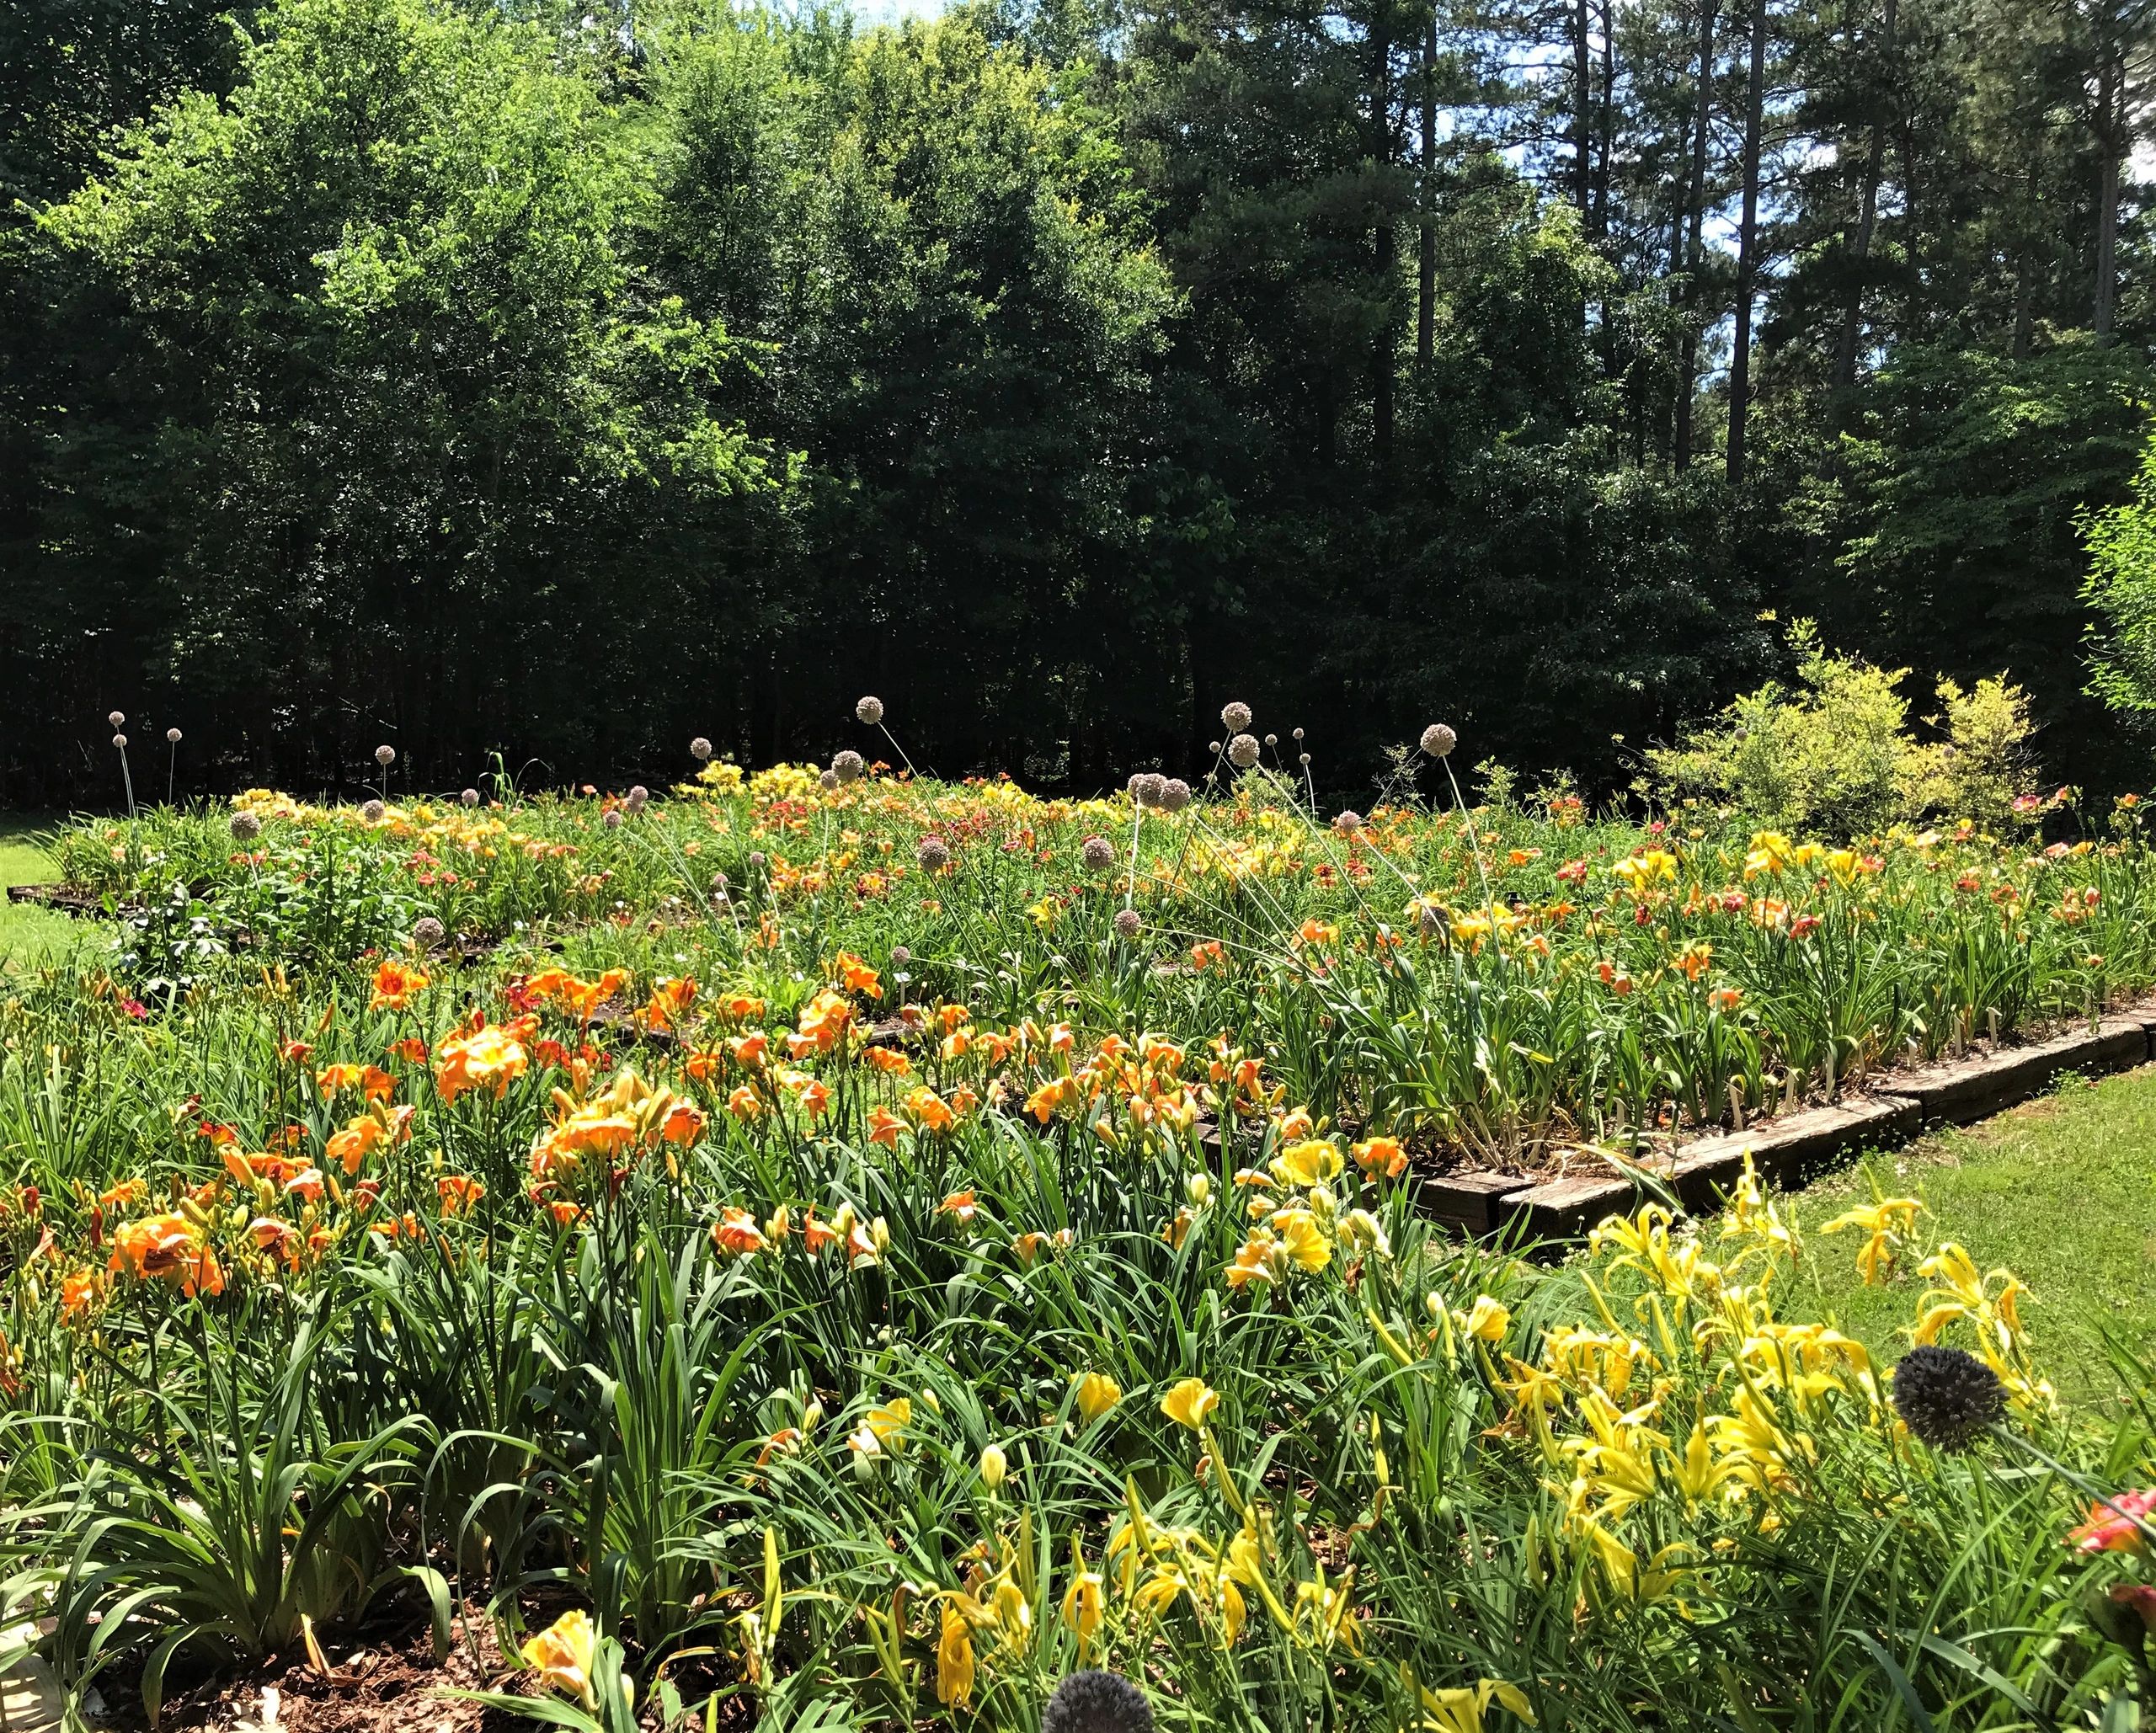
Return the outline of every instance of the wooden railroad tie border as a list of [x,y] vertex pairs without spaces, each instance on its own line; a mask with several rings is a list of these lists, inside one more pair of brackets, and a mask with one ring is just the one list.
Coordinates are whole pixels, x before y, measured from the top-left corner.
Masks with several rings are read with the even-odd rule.
[[[2156,1003],[2104,1016],[2093,1030],[2084,1026],[2044,1042],[1892,1074],[1881,1090],[1776,1117],[1748,1130],[1715,1133],[1678,1146],[1651,1165],[1670,1184],[1687,1212],[1705,1214],[1717,1208],[1738,1182],[1748,1151],[1763,1183],[1792,1189],[1865,1149],[1896,1147],[1937,1126],[1969,1124],[2040,1094],[2067,1072],[2098,1076],[2148,1063],[2156,1038]],[[1640,1188],[1622,1175],[1570,1176],[1538,1182],[1490,1170],[1471,1170],[1424,1178],[1417,1201],[1423,1213],[1475,1238],[1507,1237],[1520,1244],[1577,1240],[1604,1218],[1636,1208]]]

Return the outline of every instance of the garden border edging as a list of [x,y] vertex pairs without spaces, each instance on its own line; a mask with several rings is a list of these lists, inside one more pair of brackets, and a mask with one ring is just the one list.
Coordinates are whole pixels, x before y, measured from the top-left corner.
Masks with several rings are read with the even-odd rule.
[[[1645,1164],[1670,1183],[1685,1212],[1696,1214],[1716,1209],[1737,1183],[1748,1153],[1763,1182],[1791,1190],[1864,1149],[1898,1147],[1934,1127],[1972,1123],[2040,1094],[2063,1074],[2106,1074],[2133,1069],[2156,1057],[2156,1000],[2047,1041],[1893,1074],[1880,1090],[1777,1116],[1748,1129],[1715,1132],[1682,1144]],[[1641,1189],[1626,1176],[1576,1176],[1539,1181],[1486,1170],[1423,1178],[1417,1190],[1417,1208],[1475,1239],[1509,1238],[1521,1243],[1576,1240],[1606,1216],[1630,1210]]]

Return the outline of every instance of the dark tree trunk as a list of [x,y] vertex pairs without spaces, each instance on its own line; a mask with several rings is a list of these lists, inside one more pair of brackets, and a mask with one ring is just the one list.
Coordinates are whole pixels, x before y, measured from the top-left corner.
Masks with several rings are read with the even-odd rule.
[[1740,484],[1744,478],[1749,397],[1753,317],[1758,277],[1758,213],[1763,120],[1766,19],[1765,0],[1754,0],[1751,21],[1746,115],[1742,152],[1742,180],[1737,296],[1730,379],[1726,473],[1732,485]]
[[1704,264],[1705,179],[1712,115],[1713,62],[1716,0],[1700,0],[1696,95],[1686,217],[1684,317],[1673,446],[1673,460],[1679,469],[1688,467],[1691,457],[1694,403],[1697,384],[1700,291],[1700,278]]
[[[1856,224],[1848,243],[1848,276],[1844,289],[1842,327],[1837,349],[1833,383],[1837,398],[1833,423],[1837,429],[1848,426],[1854,405],[1849,402],[1855,384],[1858,354],[1862,341],[1864,286],[1876,229],[1878,195],[1883,163],[1886,116],[1875,112],[1860,189]],[[1875,76],[1875,102],[1885,104],[1892,81],[1897,0],[1884,0],[1881,16],[1882,76]]]
[[1421,160],[1417,351],[1417,361],[1427,364],[1433,359],[1436,238],[1436,24],[1434,12],[1427,24],[1422,39],[1420,142]]
[[1573,0],[1572,24],[1573,61],[1573,173],[1575,204],[1584,219],[1589,211],[1592,188],[1593,96],[1589,34],[1589,0]]
[[2100,341],[2109,343],[2114,325],[2116,286],[2116,243],[2121,159],[2125,142],[2122,138],[2122,71],[2116,46],[2106,44],[2104,62],[2100,74],[2098,140],[2101,157],[2096,214],[2095,276],[2091,326]]
[[[1396,334],[1393,319],[1397,270],[1397,237],[1393,212],[1387,203],[1379,208],[1374,259],[1381,299],[1380,324],[1373,345],[1373,444],[1375,463],[1380,470],[1390,468],[1394,452]],[[1379,165],[1389,169],[1396,159],[1391,115],[1391,19],[1388,5],[1381,4],[1374,11],[1372,29],[1373,71],[1371,87],[1373,157]]]

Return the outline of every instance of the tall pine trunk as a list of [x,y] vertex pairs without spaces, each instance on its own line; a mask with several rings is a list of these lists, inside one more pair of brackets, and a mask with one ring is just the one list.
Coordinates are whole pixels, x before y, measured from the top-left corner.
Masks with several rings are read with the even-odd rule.
[[1417,351],[1417,361],[1427,364],[1433,359],[1436,238],[1435,205],[1436,108],[1436,24],[1434,9],[1426,25],[1422,45],[1418,270]]
[[1765,0],[1753,0],[1742,157],[1742,180],[1737,298],[1730,378],[1726,472],[1731,485],[1741,484],[1744,476],[1749,398],[1753,318],[1758,275],[1758,217],[1764,100],[1764,79],[1767,20]]
[[1684,317],[1673,446],[1674,461],[1680,470],[1689,466],[1691,456],[1694,408],[1698,372],[1700,278],[1704,264],[1705,181],[1712,109],[1713,65],[1716,0],[1700,0],[1697,83],[1689,183],[1686,209]]
[[2121,158],[2124,149],[2122,119],[2122,72],[2116,45],[2107,44],[2100,75],[2097,136],[2101,156],[2096,214],[2095,274],[2092,326],[2100,341],[2108,344],[2113,329],[2116,290],[2116,242]]
[[[1842,327],[1837,349],[1833,381],[1836,397],[1832,424],[1838,429],[1849,425],[1862,332],[1865,280],[1874,238],[1886,128],[1886,115],[1875,111],[1860,194],[1857,221],[1848,246],[1848,277],[1844,289]],[[1884,77],[1875,77],[1875,101],[1884,106],[1886,90],[1892,88],[1897,0],[1884,0],[1881,16],[1881,45]]]
[[1589,38],[1589,0],[1572,0],[1572,23],[1573,66],[1572,166],[1575,203],[1583,219],[1589,212],[1592,194],[1593,88]]
[[[1373,344],[1373,443],[1374,461],[1380,470],[1390,468],[1394,453],[1396,336],[1393,318],[1397,269],[1397,238],[1392,210],[1381,202],[1375,233],[1374,265],[1380,293],[1380,325]],[[1395,159],[1390,104],[1391,19],[1389,0],[1382,0],[1374,11],[1372,27],[1373,74],[1371,86],[1372,155],[1381,169],[1390,168]]]

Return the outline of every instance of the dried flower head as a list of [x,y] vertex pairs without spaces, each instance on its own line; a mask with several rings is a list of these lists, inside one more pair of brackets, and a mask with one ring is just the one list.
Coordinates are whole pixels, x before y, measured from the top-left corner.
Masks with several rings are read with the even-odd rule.
[[1927,1345],[1913,1347],[1894,1367],[1891,1393],[1895,1410],[1913,1434],[1933,1448],[1945,1452],[1966,1451],[2005,1411],[2005,1390],[1996,1373],[1977,1357],[1959,1348]]
[[1263,744],[1269,749],[1277,748],[1278,744],[1278,738],[1276,733],[1268,733],[1263,739]]
[[761,871],[767,866],[767,856],[762,851],[752,851],[747,858],[747,864],[752,871]]
[[124,727],[125,717],[124,712],[115,710],[109,714],[108,719],[109,724],[114,730],[118,731]]
[[1306,751],[1299,754],[1298,761],[1301,766],[1307,767],[1312,761],[1310,754]]
[[376,747],[374,755],[378,765],[386,769],[395,761],[397,755],[396,748],[386,744]]
[[1292,730],[1291,738],[1295,741],[1299,743],[1304,739],[1305,732],[1304,728],[1299,726]]
[[128,738],[123,732],[114,735],[112,743],[116,749],[124,751],[128,744]]
[[1193,794],[1187,782],[1180,778],[1169,778],[1164,783],[1161,803],[1164,809],[1171,813],[1180,812],[1189,805]]
[[626,803],[632,812],[640,810],[648,803],[649,791],[644,785],[632,785],[626,796]]
[[947,844],[940,837],[934,835],[924,835],[916,846],[916,861],[922,871],[931,872],[939,872],[950,864],[953,856]]
[[1433,939],[1442,932],[1444,925],[1439,909],[1428,902],[1419,902],[1416,910],[1418,933],[1425,939]]
[[709,885],[713,893],[722,894],[727,891],[730,882],[728,876],[723,870],[715,871],[712,877]]
[[1136,803],[1142,808],[1158,808],[1162,803],[1167,780],[1157,771],[1136,774],[1130,780],[1129,789]]
[[468,787],[461,792],[459,798],[462,804],[467,808],[475,808],[480,803],[481,797],[477,788]]
[[1231,735],[1248,730],[1252,719],[1252,713],[1249,705],[1235,700],[1225,706],[1219,716],[1225,730]]
[[865,725],[873,727],[881,724],[885,713],[885,707],[880,699],[873,696],[865,696],[857,701],[855,710],[857,719]]
[[364,820],[371,824],[381,823],[387,815],[387,807],[380,798],[370,798],[360,809]]
[[1457,744],[1457,736],[1453,728],[1444,723],[1433,723],[1424,730],[1420,739],[1421,749],[1431,756],[1442,759],[1449,755]]
[[1115,1672],[1089,1669],[1065,1676],[1052,1693],[1041,1714],[1041,1733],[1153,1733],[1154,1720],[1147,1698],[1134,1683]]
[[440,944],[446,936],[446,930],[442,922],[434,915],[424,915],[414,923],[411,936],[413,944],[419,949],[427,950]]
[[1351,835],[1364,828],[1364,820],[1362,815],[1351,809],[1347,809],[1339,813],[1333,821],[1333,829],[1344,835]]
[[176,727],[169,727],[166,732],[165,738],[169,744],[177,745],[183,739],[182,730]]
[[609,808],[603,813],[602,821],[604,827],[611,830],[618,829],[623,822],[623,813],[618,808]]
[[826,792],[836,791],[841,780],[835,770],[827,768],[819,775],[819,787]]
[[1114,918],[1113,925],[1118,934],[1126,940],[1134,939],[1139,935],[1142,926],[1141,918],[1134,909],[1126,908],[1118,912]]
[[1248,769],[1258,763],[1261,749],[1259,743],[1256,738],[1246,733],[1237,734],[1228,743],[1227,755],[1230,762],[1240,769]]
[[850,783],[860,778],[865,772],[865,763],[860,753],[849,749],[840,751],[835,755],[831,767],[841,783]]
[[1107,872],[1115,864],[1116,849],[1106,838],[1097,835],[1086,836],[1081,844],[1081,855],[1082,863],[1087,870],[1096,872]]
[[252,812],[240,811],[233,813],[229,822],[229,829],[234,840],[244,843],[252,842],[260,836],[262,827],[261,819]]
[[689,750],[691,755],[700,762],[708,762],[713,755],[715,749],[708,738],[699,735],[692,739],[689,744]]
[[911,961],[911,954],[909,947],[902,944],[893,946],[890,953],[891,960],[894,965],[903,966]]
[[1216,755],[1222,750],[1222,743],[1217,739],[1209,743],[1207,749],[1208,752]]

